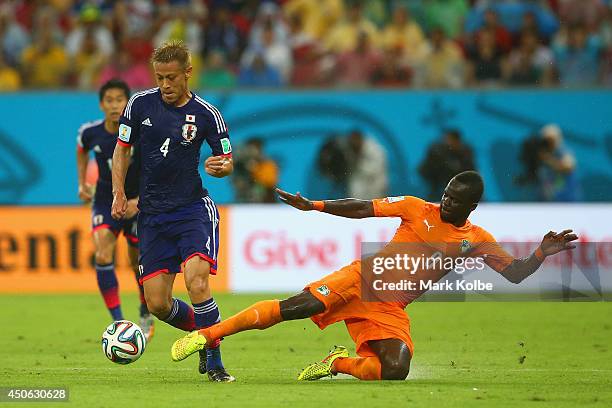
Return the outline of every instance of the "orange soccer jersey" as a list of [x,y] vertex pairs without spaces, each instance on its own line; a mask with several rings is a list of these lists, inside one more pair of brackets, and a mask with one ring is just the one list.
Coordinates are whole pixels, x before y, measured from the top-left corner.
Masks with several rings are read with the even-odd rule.
[[[362,288],[361,261],[357,261],[305,287],[326,305],[324,313],[313,316],[312,319],[321,329],[337,321],[344,321],[351,336],[355,342],[358,354],[364,356],[374,356],[366,341],[390,338],[397,338],[405,342],[412,352],[413,348],[409,327],[409,320],[403,308],[425,291],[412,291],[400,301],[386,302],[371,302],[362,300]],[[487,231],[469,222],[460,227],[442,221],[440,217],[440,208],[438,204],[430,203],[416,197],[402,196],[373,200],[375,217],[398,217],[402,220],[392,240],[378,253],[391,255],[402,245],[427,247],[431,251],[438,251],[448,256],[457,256],[482,257],[487,265],[500,272],[513,262],[513,257],[506,252]],[[449,271],[444,269],[434,270],[420,269],[408,277],[414,282],[424,279],[439,281]]]

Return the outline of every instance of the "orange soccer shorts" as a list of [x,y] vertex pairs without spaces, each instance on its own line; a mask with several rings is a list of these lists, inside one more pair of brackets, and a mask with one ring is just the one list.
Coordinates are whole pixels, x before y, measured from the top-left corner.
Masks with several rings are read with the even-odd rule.
[[413,355],[413,345],[410,333],[410,321],[402,307],[398,303],[367,302],[361,301],[361,261],[356,261],[351,264],[342,268],[319,280],[309,284],[305,289],[309,291],[325,305],[325,311],[310,318],[322,329],[338,321],[344,321],[349,333],[356,345],[356,353],[362,357],[375,356],[367,342],[371,340],[377,340],[393,338],[402,340],[409,348]]

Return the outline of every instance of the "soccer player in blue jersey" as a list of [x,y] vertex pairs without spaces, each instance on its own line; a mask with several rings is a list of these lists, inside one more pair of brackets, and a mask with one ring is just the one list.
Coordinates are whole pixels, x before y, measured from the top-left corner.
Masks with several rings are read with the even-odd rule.
[[[114,320],[123,320],[114,263],[114,256],[117,237],[122,230],[127,241],[130,266],[138,279],[138,240],[136,228],[136,220],[138,197],[138,188],[139,156],[130,151],[131,163],[125,185],[128,202],[128,207],[124,220],[116,220],[111,217],[112,193],[111,166],[112,157],[115,148],[120,116],[127,103],[130,93],[128,85],[121,80],[113,79],[104,84],[99,91],[100,108],[105,115],[104,119],[86,123],[81,126],[78,133],[77,144],[78,195],[83,202],[93,201],[92,210],[92,234],[95,247],[95,266],[99,288],[109,312]],[[140,298],[140,324],[148,340],[153,336],[153,319],[146,306],[142,285],[139,284]],[[90,150],[94,152],[99,174],[94,194],[91,186],[86,183],[86,173]]]
[[[217,257],[219,242],[219,214],[215,204],[203,187],[199,172],[200,148],[205,141],[210,147],[213,155],[205,160],[204,166],[206,173],[214,177],[225,177],[233,171],[230,141],[226,124],[220,112],[212,105],[188,89],[187,81],[193,75],[189,50],[180,42],[170,41],[156,49],[151,59],[158,87],[134,94],[128,103],[120,120],[117,145],[114,152],[112,173],[114,198],[112,210],[113,217],[121,219],[126,216],[129,206],[124,184],[129,162],[131,145],[139,145],[142,159],[141,169],[138,229],[140,240],[140,279],[143,284],[148,308],[155,316],[173,326],[186,331],[208,327],[220,321],[220,313],[209,288],[209,276],[217,273]],[[216,382],[230,382],[235,380],[225,369],[222,363],[218,340],[200,352],[200,372]],[[192,306],[172,297],[172,287],[177,272],[183,272]]]

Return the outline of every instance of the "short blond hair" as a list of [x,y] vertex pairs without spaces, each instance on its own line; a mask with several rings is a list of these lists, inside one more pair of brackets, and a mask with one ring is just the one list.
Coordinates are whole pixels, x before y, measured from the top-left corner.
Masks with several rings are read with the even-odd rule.
[[177,40],[172,40],[165,42],[154,50],[151,59],[151,63],[169,63],[176,60],[184,70],[191,65],[191,54],[184,42]]

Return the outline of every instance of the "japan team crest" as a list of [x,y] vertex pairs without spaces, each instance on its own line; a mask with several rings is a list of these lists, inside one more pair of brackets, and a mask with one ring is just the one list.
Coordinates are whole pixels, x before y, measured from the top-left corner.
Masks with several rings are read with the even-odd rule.
[[187,123],[183,125],[182,130],[182,135],[186,142],[189,143],[196,137],[197,129],[196,125],[191,123]]

